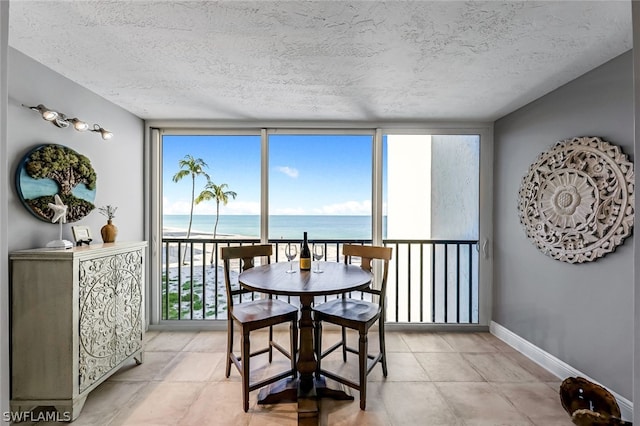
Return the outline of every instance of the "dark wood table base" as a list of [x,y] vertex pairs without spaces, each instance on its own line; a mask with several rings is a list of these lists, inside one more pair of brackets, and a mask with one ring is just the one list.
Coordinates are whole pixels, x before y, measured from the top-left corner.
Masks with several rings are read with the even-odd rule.
[[258,395],[258,404],[275,404],[285,402],[298,402],[298,425],[317,425],[319,418],[319,408],[318,401],[322,398],[328,398],[336,400],[355,400],[349,388],[337,382],[331,381],[331,387],[327,385],[326,380],[323,376],[318,379],[314,379],[313,387],[309,391],[305,392],[299,389],[299,379],[285,379],[281,380],[261,389]]
[[314,323],[312,315],[312,306],[315,296],[338,294],[361,289],[369,285],[373,275],[358,266],[327,262],[324,266],[324,274],[315,274],[308,271],[299,271],[294,274],[287,274],[288,264],[278,263],[259,266],[243,271],[238,278],[241,285],[249,290],[271,294],[278,294],[300,297],[299,342],[296,364],[299,376],[295,379],[283,379],[260,390],[258,397],[258,404],[274,404],[282,402],[298,402],[298,425],[319,425],[319,398],[329,398],[340,400],[355,400],[347,387],[331,380],[331,386],[328,386],[324,377],[316,375],[318,363],[314,349]]

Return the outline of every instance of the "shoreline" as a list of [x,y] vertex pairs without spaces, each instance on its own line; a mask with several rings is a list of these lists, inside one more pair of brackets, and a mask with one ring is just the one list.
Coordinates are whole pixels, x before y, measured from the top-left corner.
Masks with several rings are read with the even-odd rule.
[[[167,227],[163,227],[163,231],[162,233],[163,237],[178,238],[186,238],[187,230],[183,228]],[[242,235],[238,234],[232,234],[216,233],[216,239],[259,239],[259,237],[255,237]],[[194,230],[192,230],[189,238],[198,238],[202,239],[213,238],[213,232],[205,232]]]
[[[194,255],[193,259],[189,259],[188,251],[184,252],[186,256],[185,261],[193,264],[193,266],[201,265],[204,263],[209,263],[214,249],[214,243],[193,243],[194,247]],[[163,231],[162,238],[186,239],[187,230],[183,228],[169,227],[163,227]],[[177,246],[175,248],[171,247],[167,266],[167,261],[163,249],[163,267],[168,266],[170,268],[174,268],[178,267],[179,260],[179,256],[176,250]],[[254,239],[258,240],[258,238],[245,236],[234,234],[217,234],[216,239],[224,240],[241,239]],[[204,239],[202,240],[214,238],[212,233],[208,233],[192,230],[189,239],[191,240]],[[170,243],[170,247],[174,244],[181,244],[179,243]],[[184,244],[189,244],[185,242]]]
[[[193,263],[193,267],[205,263],[210,263],[211,256],[214,249],[214,244],[210,242],[203,243],[197,242],[193,242],[193,260],[189,259],[189,251],[187,251],[186,261]],[[187,242],[183,243],[177,242],[169,243],[169,254],[168,265],[166,265],[165,250],[163,249],[162,259],[163,267],[167,266],[170,268],[178,267],[178,257],[177,248],[179,244],[184,244],[183,248],[190,243]],[[163,227],[163,237],[179,239],[186,238],[187,230],[183,228],[167,227]],[[260,242],[259,237],[246,236],[238,234],[217,234],[215,239],[224,240],[254,240]],[[277,245],[273,244],[274,252],[279,261],[286,261],[285,250],[286,244]],[[209,239],[213,237],[212,233],[208,233],[197,231],[191,231],[190,240]],[[333,260],[337,257],[337,249],[332,245],[328,245],[323,261],[328,259]],[[298,246],[298,256],[300,249]],[[278,253],[275,253],[277,249]]]

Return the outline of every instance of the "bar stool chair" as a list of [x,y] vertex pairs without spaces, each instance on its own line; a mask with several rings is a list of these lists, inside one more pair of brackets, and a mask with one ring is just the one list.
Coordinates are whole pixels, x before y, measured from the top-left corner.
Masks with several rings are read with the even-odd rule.
[[[298,308],[288,303],[273,298],[242,301],[242,295],[251,292],[242,288],[232,289],[230,277],[230,264],[232,259],[239,259],[241,272],[253,267],[255,257],[266,256],[268,264],[272,253],[272,245],[253,245],[251,246],[229,247],[221,247],[221,256],[224,262],[224,274],[228,305],[226,373],[226,378],[230,376],[231,362],[235,365],[242,378],[243,409],[247,413],[249,405],[249,392],[290,376],[297,377],[296,358],[298,331],[297,325],[298,315]],[[278,350],[291,360],[291,369],[255,383],[250,383],[250,358],[260,354],[268,353],[269,363],[272,362],[273,347]],[[290,322],[290,341],[291,351],[287,350],[273,340],[273,325]],[[269,347],[251,352],[250,332],[269,327]],[[241,336],[241,356],[234,355],[234,324],[239,325]],[[234,303],[234,296],[238,296],[239,303]]]
[[[313,309],[315,329],[315,346],[317,362],[316,376],[323,375],[359,391],[360,395],[360,408],[365,411],[366,403],[367,376],[377,363],[381,363],[384,377],[387,377],[387,369],[384,330],[384,322],[386,285],[390,259],[392,255],[392,248],[375,246],[346,245],[342,246],[346,264],[351,262],[352,257],[361,257],[361,268],[371,272],[373,260],[377,259],[383,263],[382,278],[378,289],[370,287],[361,291],[378,296],[378,302],[347,298],[345,294],[340,298],[318,305]],[[359,381],[355,382],[321,368],[321,360],[339,347],[342,347],[343,361],[347,362],[347,352],[357,354],[359,363]],[[327,322],[341,326],[341,340],[322,353],[322,321]],[[377,321],[379,325],[379,351],[376,355],[368,353],[368,331]],[[346,328],[358,331],[359,335],[358,350],[347,346]]]

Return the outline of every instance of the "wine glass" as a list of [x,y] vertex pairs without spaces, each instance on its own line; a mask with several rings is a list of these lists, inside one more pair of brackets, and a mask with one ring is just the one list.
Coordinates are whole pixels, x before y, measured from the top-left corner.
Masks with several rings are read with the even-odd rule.
[[315,261],[316,259],[316,268],[313,272],[317,273],[321,273],[324,271],[320,270],[320,265],[319,261],[324,257],[324,245],[321,243],[317,243],[313,245],[313,257]]
[[286,271],[286,273],[294,273],[297,271],[293,269],[292,268],[292,260],[296,258],[298,252],[297,245],[291,243],[287,243],[285,250],[285,254],[286,256],[289,261],[289,270]]

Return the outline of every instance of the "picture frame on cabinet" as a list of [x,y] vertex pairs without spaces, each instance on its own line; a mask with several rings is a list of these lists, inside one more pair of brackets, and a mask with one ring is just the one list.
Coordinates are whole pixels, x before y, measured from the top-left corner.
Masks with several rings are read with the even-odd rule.
[[72,231],[73,237],[77,247],[83,244],[89,245],[92,240],[92,234],[90,228],[86,226],[72,226]]

